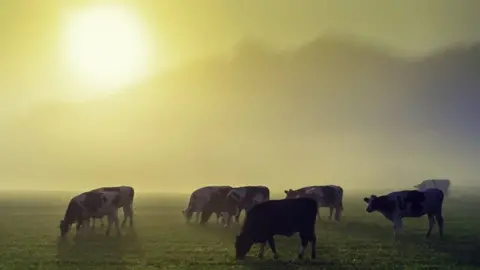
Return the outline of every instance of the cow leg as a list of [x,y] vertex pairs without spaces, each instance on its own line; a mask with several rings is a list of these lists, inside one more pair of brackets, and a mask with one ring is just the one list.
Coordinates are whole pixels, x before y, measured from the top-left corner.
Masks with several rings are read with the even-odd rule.
[[91,225],[90,227],[91,231],[95,231],[95,218],[90,218],[87,220],[89,225],[90,225],[90,219],[91,221]]
[[133,227],[133,214],[134,216],[132,205],[130,205],[129,209],[130,213],[129,211],[130,216],[129,214],[130,218],[130,227]]
[[130,227],[133,227],[133,217],[134,213],[133,210],[133,206],[131,203],[129,207],[130,215]]
[[77,221],[76,228],[76,234],[78,235],[80,231],[81,227],[81,222]]
[[317,238],[315,232],[314,232],[311,238],[311,258],[312,260],[316,259],[316,242]]
[[426,235],[427,239],[430,235],[432,230],[435,223],[435,220],[433,215],[432,214],[428,214],[429,227]]
[[113,218],[112,214],[109,214],[107,217],[107,227],[105,235],[108,236],[110,235],[110,231],[113,223],[114,222],[114,218]]
[[128,205],[123,207],[124,217],[122,224],[122,227],[125,227],[126,221],[128,217],[130,221],[130,227],[133,227],[133,212],[132,205]]
[[318,207],[317,216],[319,221],[321,219],[320,214],[320,207]]
[[200,216],[200,212],[195,212],[195,222],[198,223],[199,221]]
[[243,209],[239,208],[238,207],[237,212],[235,216],[235,221],[236,223],[240,223],[239,218],[242,210]]
[[121,230],[119,224],[118,214],[117,212],[112,216],[113,218],[113,222],[114,222],[117,233],[117,236],[121,236]]
[[126,221],[129,215],[129,213],[126,206],[124,206],[123,209],[124,216],[123,219],[121,226],[122,228],[125,227]]
[[393,222],[394,228],[394,237],[398,236],[397,235],[401,230],[403,226],[403,223],[401,218],[395,218]]
[[298,254],[298,259],[303,259],[304,254],[305,250],[308,245],[308,242],[311,241],[312,237],[307,235],[304,233],[300,233],[301,243]]
[[332,207],[330,207],[329,221],[330,220],[332,220],[333,212],[334,208]]
[[212,214],[212,212],[202,212],[201,217],[200,223],[201,225],[205,225],[208,221],[210,218]]
[[82,228],[83,227],[86,229],[92,229],[93,224],[92,226],[91,222],[90,224],[91,218],[86,218],[82,224]]
[[220,224],[221,224],[222,220],[221,221],[222,217],[222,216],[220,212],[216,212],[216,214],[217,222],[215,223]]
[[258,258],[263,258],[264,256],[264,254],[266,242],[264,242],[260,244],[260,250],[258,256]]
[[78,218],[76,224],[76,236],[78,236],[80,232],[82,226],[83,220],[82,218]]
[[272,252],[274,255],[274,259],[278,259],[279,257],[279,256],[276,249],[275,242],[273,236],[270,236],[267,241],[268,241],[269,246],[272,251]]
[[231,221],[231,217],[230,213],[226,212],[222,212],[221,214],[223,219],[224,227],[224,228],[228,228],[230,225]]
[[435,218],[438,224],[439,230],[440,237],[441,236],[443,236],[444,228],[444,219],[441,213],[440,213],[436,215],[435,214]]
[[109,214],[107,218],[107,226],[106,235],[108,236],[110,235],[110,231],[113,224],[115,224],[116,232],[117,230],[117,235],[121,235],[121,234],[118,217],[118,213],[111,213],[113,214]]
[[336,221],[340,221],[341,213],[342,211],[340,206],[339,206],[335,208],[335,219]]

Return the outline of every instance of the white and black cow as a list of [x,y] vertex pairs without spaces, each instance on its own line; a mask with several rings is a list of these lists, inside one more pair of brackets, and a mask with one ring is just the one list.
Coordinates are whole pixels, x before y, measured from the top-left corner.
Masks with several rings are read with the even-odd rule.
[[[311,186],[305,187],[295,190],[285,190],[286,198],[298,198],[303,197],[314,198],[317,202],[319,207],[326,207],[330,208],[330,212],[329,219],[332,219],[333,211],[335,208],[335,220],[340,221],[341,214],[343,210],[343,190],[340,186],[332,185],[327,185],[325,186]],[[320,213],[318,210],[318,217],[320,220]]]
[[386,195],[380,196],[371,195],[370,198],[364,198],[364,200],[368,205],[366,210],[369,214],[375,211],[379,212],[394,224],[394,235],[397,235],[398,231],[403,227],[402,219],[405,217],[421,217],[427,214],[429,221],[429,228],[425,237],[429,237],[436,219],[441,237],[443,234],[444,221],[442,213],[442,209],[444,197],[443,191],[439,189],[434,188],[423,191],[407,190],[393,192]]
[[[120,201],[119,208],[123,208],[124,218],[122,224],[123,228],[126,224],[127,218],[131,219],[130,220],[130,227],[134,226],[133,225],[133,203],[135,192],[133,187],[129,186],[120,186],[116,187],[104,187],[96,189],[91,191],[103,192],[104,191],[111,191],[118,192],[120,196]],[[95,227],[95,218],[91,218],[93,223],[92,226]],[[99,218],[102,226],[104,226],[103,218]]]
[[239,235],[237,235],[235,243],[236,255],[236,260],[243,260],[251,248],[254,243],[261,243],[259,258],[263,257],[267,241],[271,249],[274,254],[274,258],[278,258],[274,238],[275,234],[289,237],[298,232],[301,239],[301,243],[298,258],[303,258],[304,252],[309,242],[311,242],[312,250],[311,256],[314,260],[316,256],[316,238],[315,229],[316,217],[318,210],[317,202],[313,199],[309,198],[299,198],[295,199],[271,200],[256,205],[247,213],[243,226]]
[[217,219],[217,223],[219,223],[222,212],[225,212],[227,194],[233,188],[230,186],[206,186],[208,187],[203,187],[196,190],[191,194],[190,199],[188,205],[186,209],[182,211],[187,223],[191,220],[193,213],[197,214],[196,215],[196,222],[198,222],[200,213],[201,213],[201,218],[200,223],[205,224],[209,219],[212,213],[216,213]]
[[109,235],[112,224],[115,224],[118,236],[121,234],[119,226],[118,215],[118,209],[121,202],[121,196],[119,192],[113,191],[89,191],[91,192],[86,192],[73,197],[69,203],[63,220],[60,221],[60,231],[62,237],[66,235],[71,228],[72,224],[76,223],[76,230],[77,234],[85,221],[87,225],[90,218],[100,218],[104,216],[108,216],[108,223],[106,233],[106,235]]
[[245,186],[243,187],[237,187],[232,189],[227,195],[227,208],[229,211],[222,213],[225,223],[225,228],[229,227],[231,221],[232,215],[235,215],[235,221],[239,224],[239,217],[242,210],[248,211],[255,205],[270,199],[270,192],[268,187],[264,186]]
[[451,184],[450,180],[446,179],[432,179],[428,180],[425,180],[421,183],[415,186],[416,189],[420,191],[424,191],[424,190],[433,188],[437,188],[443,191],[444,195],[447,197],[449,194],[449,189]]

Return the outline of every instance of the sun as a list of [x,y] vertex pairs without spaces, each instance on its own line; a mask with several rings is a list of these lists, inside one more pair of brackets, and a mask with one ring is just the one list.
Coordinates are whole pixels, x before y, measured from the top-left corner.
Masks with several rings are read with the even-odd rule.
[[151,49],[149,40],[146,34],[146,29],[139,17],[126,6],[107,4],[97,5],[99,4],[68,14],[65,30],[64,41],[65,57],[68,66],[76,78],[76,83],[82,83],[85,94],[98,96],[104,94],[109,94],[139,81],[148,74]]

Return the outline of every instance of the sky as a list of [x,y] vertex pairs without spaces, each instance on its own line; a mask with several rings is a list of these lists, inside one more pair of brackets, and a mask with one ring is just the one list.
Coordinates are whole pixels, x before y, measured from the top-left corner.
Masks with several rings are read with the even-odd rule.
[[[2,38],[0,49],[0,123],[12,123],[18,128],[0,141],[0,145],[10,150],[1,153],[6,175],[2,179],[17,179],[16,188],[27,188],[34,179],[46,179],[48,188],[54,187],[59,178],[66,178],[69,171],[81,171],[79,179],[108,177],[106,184],[115,184],[114,178],[120,174],[115,164],[137,164],[130,174],[143,178],[156,178],[160,170],[155,154],[146,145],[141,151],[134,147],[128,148],[129,143],[135,141],[135,134],[144,140],[153,140],[143,121],[152,121],[148,109],[157,110],[157,106],[162,106],[162,119],[174,111],[179,115],[173,120],[180,131],[180,110],[167,101],[175,95],[167,91],[158,95],[164,98],[157,103],[149,103],[144,96],[142,101],[130,100],[103,104],[100,98],[73,105],[50,105],[59,102],[76,101],[77,93],[86,93],[89,87],[81,85],[65,58],[65,28],[74,12],[91,6],[100,1],[4,0],[0,4],[0,34]],[[235,45],[244,37],[258,39],[274,49],[293,49],[324,35],[332,34],[353,35],[371,44],[388,48],[396,55],[403,57],[424,56],[453,45],[480,42],[479,18],[480,2],[475,0],[452,1],[448,0],[396,1],[366,0],[362,1],[348,0],[327,1],[321,0],[272,0],[252,1],[215,0],[187,1],[142,0],[138,1],[120,1],[131,11],[136,14],[143,25],[152,54],[148,56],[150,70],[143,80],[135,81],[144,88],[162,88],[150,82],[166,71],[198,59],[231,54]],[[278,177],[261,168],[266,161],[259,157],[256,162],[243,164],[246,169],[233,178],[263,177],[268,178]],[[114,126],[119,119],[143,126],[121,135],[117,132],[120,124],[108,131],[104,130],[92,135],[96,129]],[[176,145],[196,144],[187,135],[194,124],[189,122],[190,127],[172,136],[177,138]],[[89,150],[81,147],[70,153],[71,162],[58,156],[62,147],[80,145],[79,141],[90,146]],[[178,160],[192,159],[191,164],[195,164],[195,157],[184,154],[194,149],[185,147],[171,150],[172,155],[182,156]],[[331,171],[324,176],[330,178],[348,176],[335,174],[342,164],[329,160]],[[314,150],[305,150],[311,157],[296,172],[315,167]],[[275,155],[275,149],[283,142],[276,142],[265,148],[270,158]],[[49,168],[27,174],[21,172],[25,166]],[[372,170],[357,162],[356,169],[365,169],[362,177],[368,178]],[[84,184],[67,184],[76,188],[93,185],[97,180],[86,180]],[[183,100],[193,109],[202,97]],[[164,172],[186,166],[164,163]],[[44,119],[56,119],[48,133]],[[180,80],[181,87],[174,83],[171,88],[196,87]],[[110,141],[100,146],[86,142],[87,137],[98,142]],[[70,112],[73,116],[57,116],[55,111]],[[305,178],[312,177],[321,169],[313,169]],[[109,67],[96,69],[94,73],[105,73]],[[217,81],[204,79],[203,84],[214,85]],[[196,180],[184,180],[190,189]],[[103,161],[93,161],[88,157],[92,154]],[[219,165],[223,160],[219,151],[216,158]],[[48,174],[56,168],[64,174]],[[138,115],[132,116],[129,110],[134,107]],[[63,140],[64,146],[49,147]],[[422,177],[429,174],[423,171],[414,177]],[[21,155],[28,155],[29,148],[32,152],[28,160]],[[216,170],[214,166],[197,170]],[[154,186],[161,189],[163,179]],[[328,140],[334,140],[339,134],[333,134]],[[181,161],[172,161],[167,155],[163,158],[173,163]],[[148,180],[139,180],[144,188]],[[21,121],[28,121],[23,131]],[[204,149],[205,145],[199,143],[195,147]],[[45,118],[31,120],[32,115]],[[163,140],[164,148],[172,144]],[[88,130],[89,136],[78,135]],[[179,189],[179,186],[172,185],[170,189]],[[72,123],[74,117],[81,124]],[[453,171],[463,171],[460,166]],[[404,174],[407,169],[397,169]],[[186,136],[182,142],[180,133]],[[120,158],[122,150],[126,157]],[[293,162],[288,158],[284,164]],[[348,150],[344,143],[345,156]],[[42,106],[46,106],[42,117]],[[144,157],[146,162],[137,161]],[[376,145],[372,140],[368,145]],[[381,159],[381,151],[376,160]],[[101,1],[108,4],[114,1]],[[356,140],[354,135],[349,142]],[[227,142],[223,147],[230,147]],[[129,161],[128,156],[136,161]],[[203,177],[208,178],[207,171]]]
[[[476,12],[480,6],[480,2],[473,0],[451,1],[447,0],[395,1],[370,0],[364,1],[345,0],[337,1],[310,0],[292,1],[282,0],[246,1],[216,0],[192,1],[123,1],[138,13],[148,27],[155,43],[157,62],[164,66],[170,66],[187,61],[212,55],[229,53],[234,45],[244,36],[251,36],[262,40],[274,47],[282,48],[296,46],[314,39],[320,35],[333,32],[356,35],[370,42],[385,45],[404,55],[413,55],[424,54],[456,43],[473,42],[480,40],[480,35],[476,27],[480,22]],[[62,19],[69,10],[81,8],[99,1],[52,1],[4,0],[1,4],[0,19],[2,36],[6,37],[2,42],[1,58],[5,60],[0,64],[2,88],[2,100],[9,100],[21,96],[25,99],[48,96],[38,88],[62,89],[61,61],[60,48]],[[57,95],[60,90],[50,90],[50,95]],[[7,101],[10,107],[18,104]]]

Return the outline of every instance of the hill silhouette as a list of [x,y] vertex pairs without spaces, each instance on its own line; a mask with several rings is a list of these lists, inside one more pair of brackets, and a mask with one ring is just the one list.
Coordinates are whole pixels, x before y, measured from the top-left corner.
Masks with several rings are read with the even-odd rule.
[[[231,56],[206,59],[168,72],[111,99],[74,104],[47,104],[32,109],[26,117],[13,121],[4,131],[8,151],[29,153],[28,158],[22,158],[23,164],[39,168],[46,173],[64,166],[65,173],[86,160],[95,160],[96,165],[86,170],[92,173],[106,172],[119,164],[129,172],[122,175],[143,175],[149,177],[178,175],[179,167],[190,168],[186,173],[193,177],[200,175],[217,175],[211,179],[248,178],[251,173],[261,177],[279,177],[270,173],[267,168],[279,168],[292,165],[291,175],[280,173],[283,177],[293,177],[301,172],[312,175],[321,171],[329,171],[329,175],[339,175],[342,166],[355,166],[365,169],[356,175],[367,179],[376,166],[357,162],[390,162],[376,175],[380,178],[393,173],[400,178],[413,174],[422,177],[434,171],[434,167],[441,163],[446,174],[453,175],[461,173],[480,149],[478,116],[480,112],[480,45],[457,46],[417,59],[405,59],[394,55],[391,51],[339,36],[326,36],[289,51],[274,51],[258,40],[244,39],[235,46]],[[409,157],[435,162],[430,169],[414,168],[408,161]],[[459,161],[449,167],[446,152],[454,156]],[[291,160],[304,159],[302,165],[293,165]],[[50,165],[45,156],[57,156]],[[321,168],[317,169],[319,158],[323,158]],[[251,156],[248,160],[239,161],[240,157]],[[217,173],[220,166],[224,174]]]

